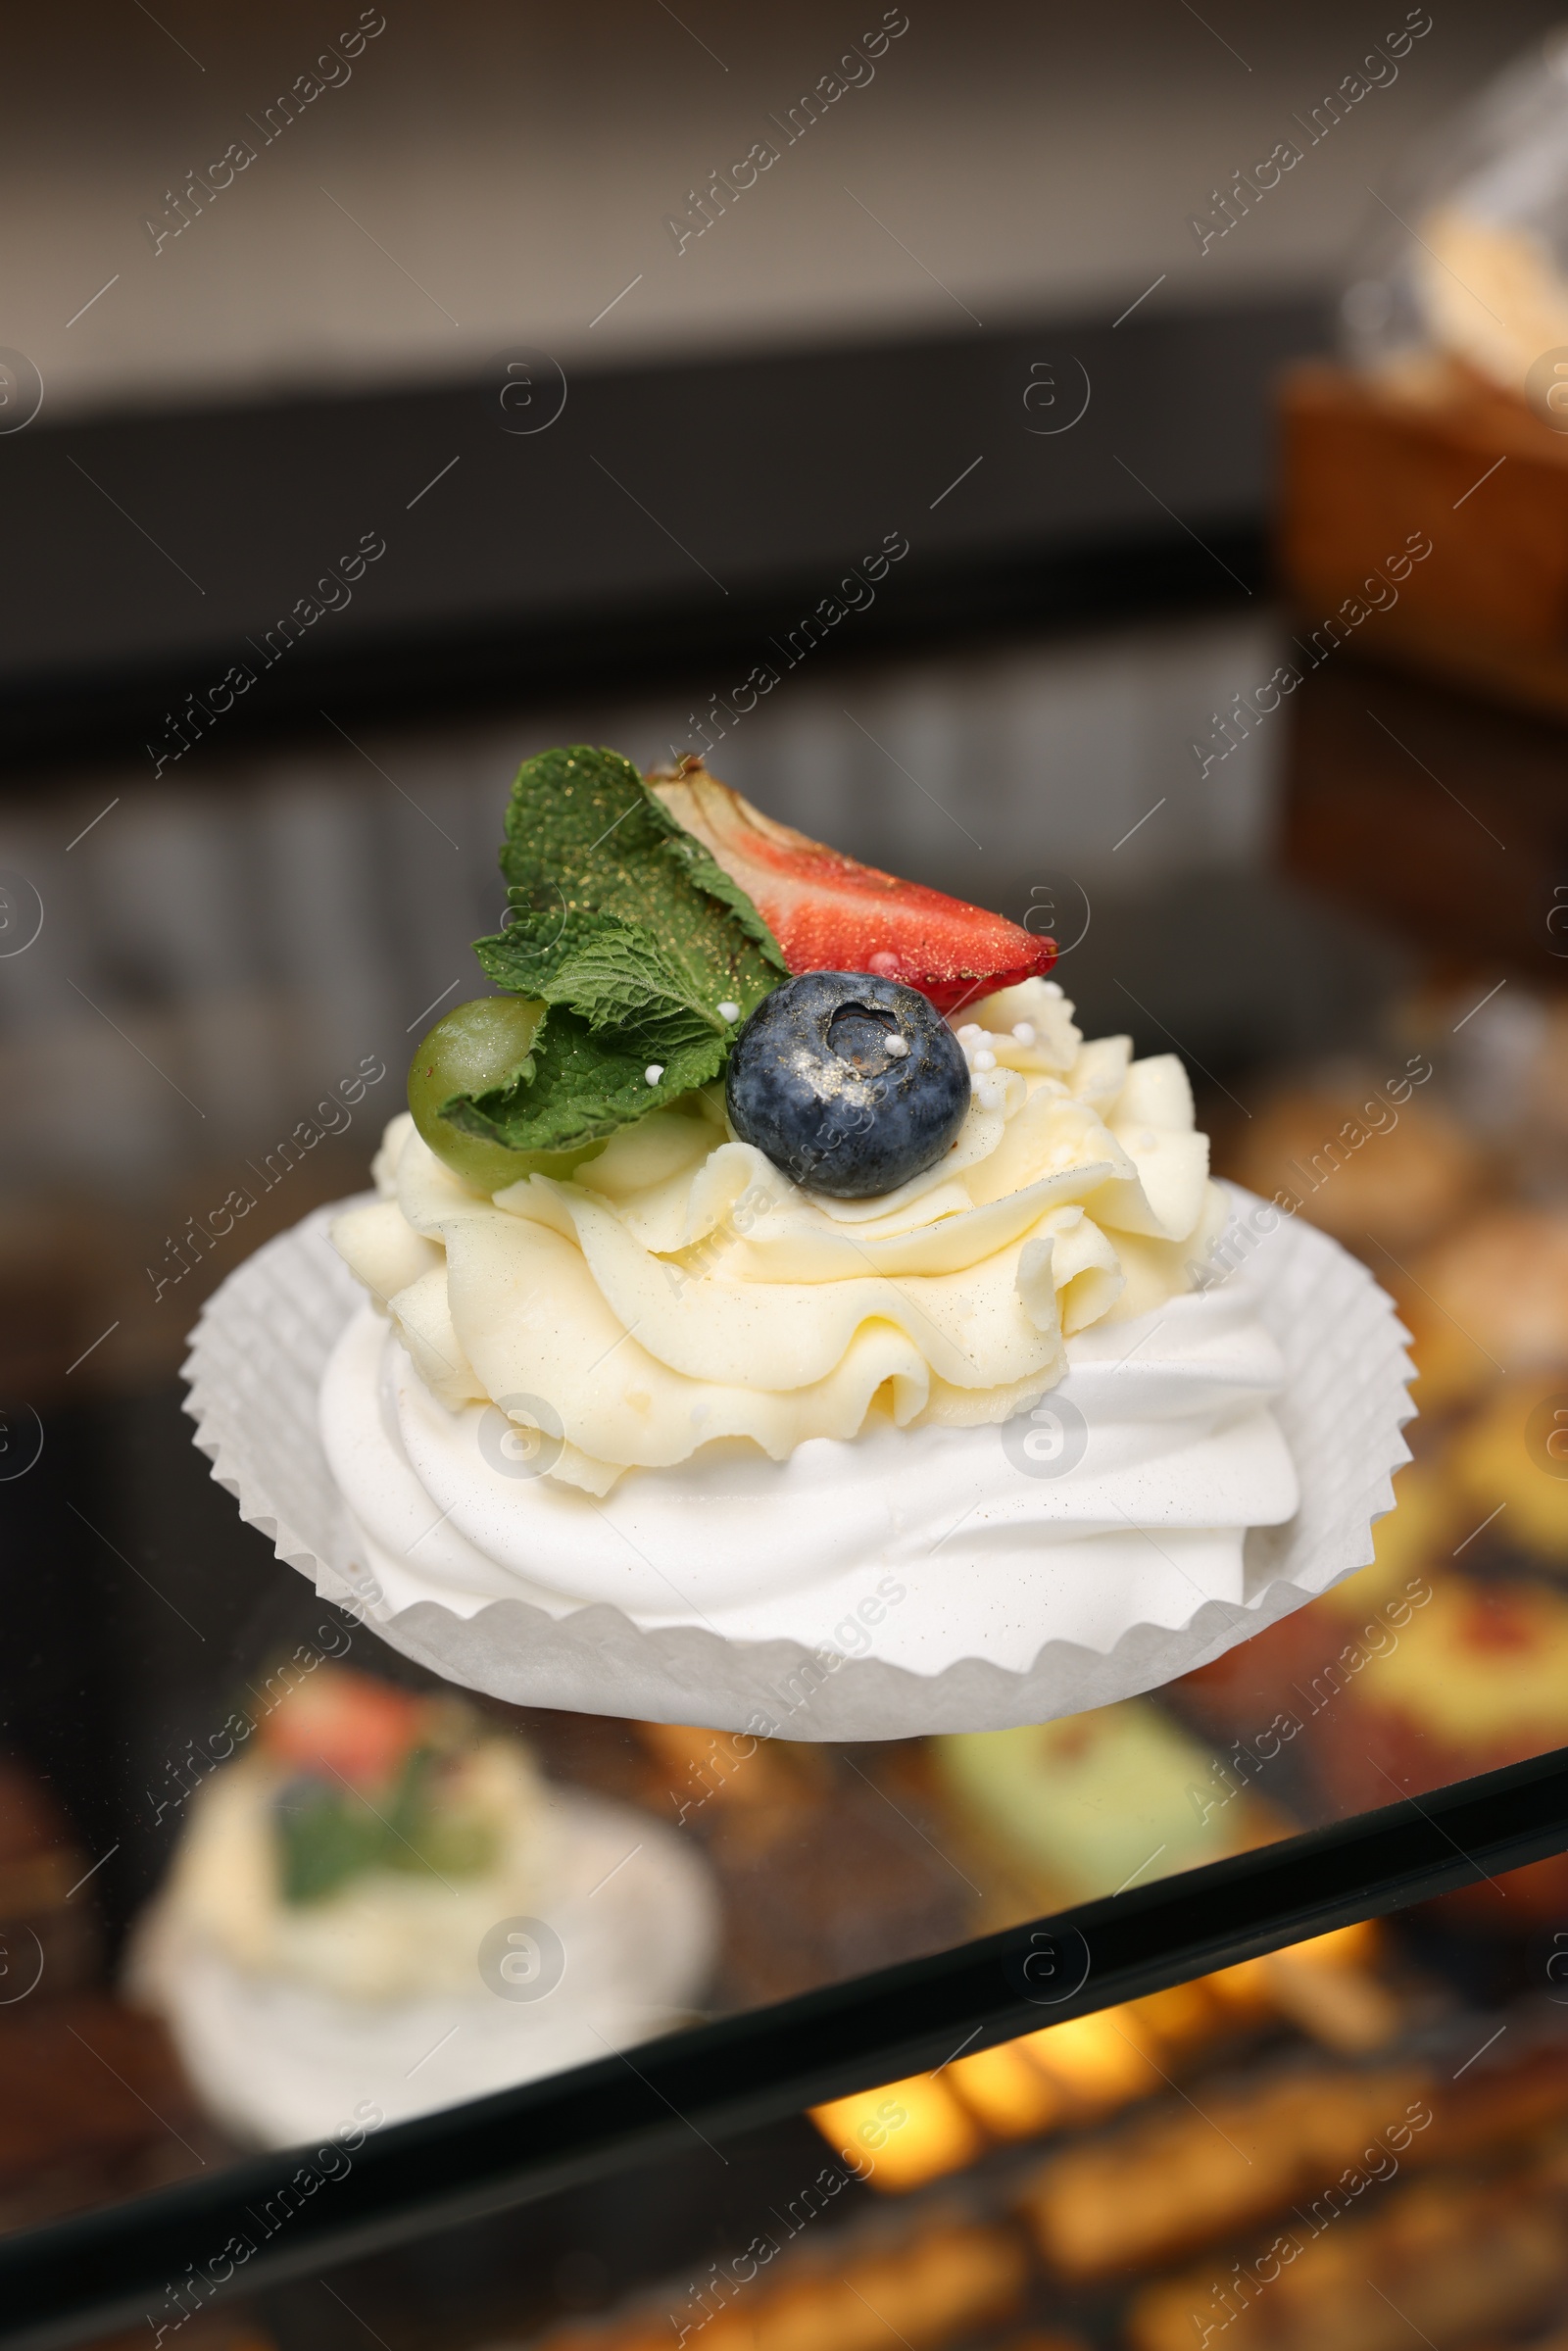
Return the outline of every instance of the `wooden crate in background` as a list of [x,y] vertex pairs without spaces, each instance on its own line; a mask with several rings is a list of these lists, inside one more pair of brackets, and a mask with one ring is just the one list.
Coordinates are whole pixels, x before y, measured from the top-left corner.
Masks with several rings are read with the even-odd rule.
[[[1554,431],[1524,405],[1439,362],[1396,379],[1371,378],[1325,363],[1298,367],[1285,380],[1281,400],[1280,570],[1295,612],[1307,632],[1345,614],[1348,600],[1381,604],[1367,620],[1350,623],[1350,641],[1443,680],[1568,717],[1568,431]],[[1430,553],[1404,569],[1397,560],[1408,544],[1429,541]]]
[[1294,369],[1282,386],[1278,556],[1299,683],[1292,694],[1283,861],[1319,890],[1400,931],[1440,966],[1515,971],[1551,990],[1568,982],[1568,441],[1526,407],[1439,360],[1396,378],[1373,378],[1319,362]]

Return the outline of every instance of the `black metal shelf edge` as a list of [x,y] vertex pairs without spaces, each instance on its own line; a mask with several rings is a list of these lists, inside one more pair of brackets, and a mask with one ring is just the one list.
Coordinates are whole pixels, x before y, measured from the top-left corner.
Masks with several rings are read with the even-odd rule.
[[[648,604],[616,596],[565,615],[520,607],[338,640],[303,641],[275,676],[268,672],[227,713],[211,746],[198,740],[171,776],[206,781],[270,743],[307,734],[340,746],[322,708],[352,730],[442,718],[571,694],[691,693],[695,721],[712,690],[739,695],[755,663],[768,663],[784,682],[790,674],[779,649],[823,595],[823,575],[780,575],[719,612],[673,589]],[[1269,583],[1268,544],[1260,519],[1213,527],[1199,549],[1174,530],[1129,529],[1037,543],[1028,550],[921,552],[883,584],[877,604],[811,648],[811,673],[930,647],[953,648],[1044,630],[1083,630],[1187,616],[1207,610],[1243,611]],[[0,754],[12,785],[30,786],[29,771],[94,759],[127,762],[153,776],[147,746],[169,748],[165,713],[178,711],[194,681],[221,675],[225,656],[211,668],[122,663],[95,670],[66,665],[0,683]]]
[[[809,2105],[943,2063],[964,2039],[974,2048],[1148,1993],[1358,1919],[1386,1913],[1568,1848],[1568,1748],[963,1946],[637,2047],[636,2062],[618,2056],[384,2131],[354,2153],[349,2170],[301,2196],[302,2150],[254,2159],[214,2177],[29,2232],[0,2246],[0,2343],[9,2351],[57,2351],[96,2330],[168,2316],[169,2290],[195,2269],[205,2279],[229,2261],[214,2295],[301,2274],[404,2239],[411,2229],[463,2223],[604,2174],[695,2131],[704,2140],[756,2127]],[[1058,1998],[1056,1969],[1082,1982]],[[238,2263],[227,2249],[238,2241],[253,2247]],[[287,2213],[269,2230],[257,2216]]]
[[[892,538],[909,547],[838,635],[867,643],[890,622],[956,629],[1047,614],[1093,620],[1110,589],[1145,605],[1164,593],[1247,599],[1253,587],[1268,496],[1271,386],[1282,365],[1325,343],[1325,306],[1300,299],[1136,316],[1121,326],[1059,318],[968,334],[581,370],[547,430],[511,434],[494,380],[373,395],[40,425],[0,443],[9,563],[0,585],[0,743],[16,758],[126,757],[203,732],[221,690],[216,747],[234,744],[324,700],[363,707],[508,692],[646,663],[652,646],[661,661],[763,661],[767,633],[793,627]],[[178,562],[177,572],[116,511],[117,497]],[[1093,396],[1075,418],[1067,396],[1081,369]],[[321,612],[291,622],[320,587]]]

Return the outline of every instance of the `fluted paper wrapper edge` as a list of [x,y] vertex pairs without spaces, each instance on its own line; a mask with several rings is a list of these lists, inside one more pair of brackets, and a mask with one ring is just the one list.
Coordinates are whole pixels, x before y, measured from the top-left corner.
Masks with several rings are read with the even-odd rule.
[[[498,1599],[466,1618],[430,1598],[395,1613],[372,1595],[318,1433],[318,1396],[328,1353],[364,1296],[326,1237],[338,1202],[268,1243],[226,1280],[202,1311],[184,1370],[196,1441],[245,1519],[271,1540],[279,1557],[374,1629],[392,1647],[453,1682],[515,1703],[746,1731],[777,1717],[779,1690],[806,1677],[810,1700],[789,1712],[789,1737],[822,1740],[875,1739],[1040,1723],[1146,1691],[1206,1663],[1372,1561],[1372,1523],[1393,1507],[1392,1472],[1410,1457],[1400,1431],[1414,1410],[1406,1393],[1412,1370],[1393,1303],[1364,1267],[1322,1232],[1289,1217],[1248,1247],[1263,1317],[1286,1360],[1287,1384],[1274,1408],[1300,1476],[1301,1504],[1288,1524],[1248,1533],[1243,1602],[1206,1599],[1174,1628],[1127,1617],[1104,1651],[1048,1638],[1022,1674],[971,1656],[925,1675],[871,1658],[833,1658],[792,1641],[740,1641],[693,1625],[644,1631],[619,1609],[601,1603],[555,1617],[520,1599]],[[1258,1204],[1229,1186],[1238,1216]]]

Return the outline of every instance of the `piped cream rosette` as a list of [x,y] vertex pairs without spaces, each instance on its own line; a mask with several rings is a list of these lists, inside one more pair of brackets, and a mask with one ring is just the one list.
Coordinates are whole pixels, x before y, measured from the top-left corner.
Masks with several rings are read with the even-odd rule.
[[729,1134],[716,1087],[619,1132],[567,1182],[535,1175],[485,1199],[465,1187],[423,1144],[407,1113],[389,1123],[374,1168],[378,1201],[347,1210],[331,1227],[338,1251],[391,1320],[425,1385],[453,1412],[491,1401],[548,1436],[548,1476],[601,1495],[629,1468],[671,1468],[715,1440],[749,1440],[778,1462],[810,1438],[853,1439],[880,1419],[905,1429],[1003,1423],[1035,1401],[1066,1372],[1065,1338],[1099,1323],[1141,1315],[1189,1288],[1226,1221],[1181,1061],[1168,1053],[1134,1062],[1125,1036],[1085,1043],[1058,985],[1036,979],[981,1000],[958,1032],[971,1065],[972,1102],[956,1140],[933,1169],[871,1200],[840,1200],[796,1186],[759,1151]]

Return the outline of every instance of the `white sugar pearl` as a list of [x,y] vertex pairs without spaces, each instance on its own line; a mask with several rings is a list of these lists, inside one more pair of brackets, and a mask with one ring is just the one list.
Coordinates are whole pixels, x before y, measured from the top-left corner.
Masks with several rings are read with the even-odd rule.
[[884,1050],[889,1057],[896,1059],[906,1057],[909,1052],[908,1042],[902,1035],[892,1035],[888,1039]]
[[645,1068],[645,1082],[652,1087],[657,1086],[664,1074],[664,1064],[651,1063]]
[[976,1071],[987,1071],[995,1069],[997,1065],[995,1053],[987,1049],[974,1053],[972,1065]]
[[984,1033],[978,1023],[967,1023],[962,1025],[957,1029],[956,1034],[960,1042],[968,1043],[981,1037]]
[[730,1001],[723,1001],[716,1007],[719,1016],[727,1022],[735,1022],[740,1016],[740,1007],[738,1004]]
[[1014,1024],[1011,1033],[1015,1040],[1026,1047],[1032,1047],[1036,1041],[1036,1030],[1034,1024],[1028,1021],[1022,1021]]

